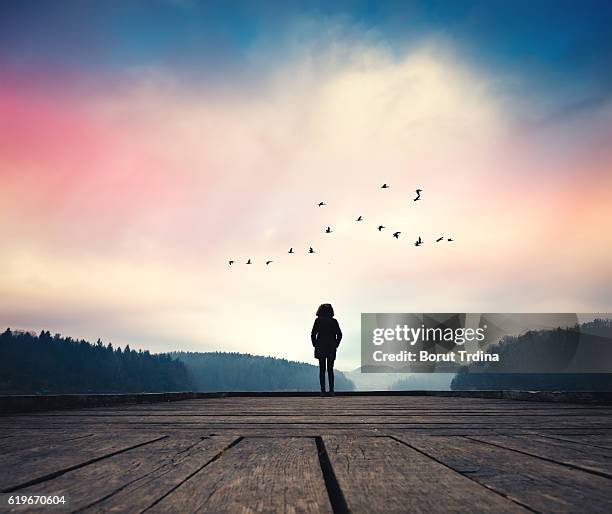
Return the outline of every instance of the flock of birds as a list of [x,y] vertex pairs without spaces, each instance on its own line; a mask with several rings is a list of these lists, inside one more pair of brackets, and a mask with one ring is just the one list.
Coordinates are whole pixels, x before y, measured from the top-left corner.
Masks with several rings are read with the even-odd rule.
[[[415,202],[421,200],[422,189],[415,189],[416,197],[412,199]],[[423,245],[424,243],[420,236],[414,243],[414,246],[418,247]],[[395,239],[399,239],[402,231],[396,231],[391,234]],[[331,234],[334,230],[328,225],[324,232],[327,234]],[[434,241],[437,243],[444,242],[445,236],[441,236]],[[378,225],[377,230],[381,232],[388,227],[382,225]],[[316,252],[311,245],[307,253],[312,254],[316,254]],[[363,215],[359,215],[355,221],[360,222],[364,221]],[[390,186],[385,182],[379,189],[388,189]],[[322,201],[317,204],[319,208],[328,205]],[[295,253],[292,246],[287,253],[291,255]],[[266,260],[265,263],[267,266],[273,263],[273,260]],[[248,265],[254,264],[250,258],[245,262]],[[229,260],[228,262],[230,266],[237,262],[234,260]],[[452,243],[453,239],[450,237],[445,240]]]

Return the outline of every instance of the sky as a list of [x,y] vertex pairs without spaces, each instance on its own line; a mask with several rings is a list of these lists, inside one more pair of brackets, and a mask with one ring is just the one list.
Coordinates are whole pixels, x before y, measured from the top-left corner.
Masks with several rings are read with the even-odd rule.
[[[602,0],[580,1],[198,2],[189,0],[67,1],[6,0],[0,6],[0,328],[47,330],[69,336],[152,350],[235,351],[313,362],[310,331],[318,304],[332,302],[345,336],[336,365],[345,371],[359,366],[361,312],[612,312],[612,3]],[[416,188],[423,189],[421,202],[413,202]],[[441,235],[455,240],[435,243]],[[413,246],[419,235],[426,244]]]

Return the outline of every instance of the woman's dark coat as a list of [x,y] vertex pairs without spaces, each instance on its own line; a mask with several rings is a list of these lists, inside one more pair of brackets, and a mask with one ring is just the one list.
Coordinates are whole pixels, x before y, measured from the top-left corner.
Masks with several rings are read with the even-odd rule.
[[342,334],[337,320],[332,317],[318,316],[315,320],[311,333],[311,339],[312,343],[315,348],[315,358],[319,359],[326,358],[335,359],[336,355],[336,350],[339,345],[342,338]]

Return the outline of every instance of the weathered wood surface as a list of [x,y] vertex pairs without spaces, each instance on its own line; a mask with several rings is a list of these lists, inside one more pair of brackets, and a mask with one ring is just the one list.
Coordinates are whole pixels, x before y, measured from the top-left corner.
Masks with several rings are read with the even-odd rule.
[[202,473],[197,474],[151,508],[151,512],[175,512],[178,504],[187,512],[236,512],[246,507],[256,512],[332,513],[332,508],[326,489],[315,442],[312,438],[247,438],[227,451],[225,455]]
[[[70,499],[72,511],[84,509],[93,512],[139,512],[146,509],[194,475],[199,472],[215,459],[237,439],[233,437],[204,437],[194,434],[189,436],[179,435],[162,439],[110,458],[101,460],[88,466],[77,468],[54,479],[52,483],[54,494],[66,494]],[[19,490],[20,494],[40,495],[49,492],[49,483],[42,482]]]
[[567,466],[599,474],[608,478],[612,478],[612,450],[602,449],[596,451],[593,447],[575,443],[560,441],[532,434],[511,436],[504,435],[486,436],[467,436],[471,440],[483,442],[504,448],[511,449],[529,455],[538,457],[553,462],[561,463]]
[[[258,397],[314,397],[317,393],[311,392],[181,392],[122,394],[65,394],[43,395],[0,395],[0,412],[26,412],[110,406],[119,406],[123,404],[145,404],[163,402],[172,402],[195,399]],[[468,398],[507,399],[526,401],[591,404],[600,405],[612,405],[612,392],[528,391],[504,390],[476,390],[474,391],[392,391],[338,392],[339,396],[351,397],[376,396],[380,397],[399,396]]]
[[71,470],[91,464],[101,459],[107,458],[142,446],[165,437],[146,434],[128,433],[119,438],[101,434],[92,438],[75,439],[58,443],[41,444],[35,439],[31,440],[30,444],[19,451],[7,453],[0,456],[0,477],[2,490],[9,492],[20,489],[31,483],[42,482]]
[[356,512],[468,512],[498,513],[513,512],[527,512],[524,508],[501,496],[493,494],[473,481],[394,439],[387,437],[324,436],[323,439],[339,485],[349,509]]
[[608,513],[612,511],[612,493],[609,489],[612,485],[609,479],[565,466],[560,462],[545,460],[507,449],[485,444],[463,437],[423,437],[401,434],[398,438],[409,446],[498,493],[536,511],[575,512],[583,511]]
[[26,494],[66,494],[70,500],[69,510],[81,512],[484,512],[612,512],[612,407],[482,398],[377,395],[327,398],[299,397],[219,397],[167,403],[121,405],[66,411],[54,411],[0,416],[0,490]]

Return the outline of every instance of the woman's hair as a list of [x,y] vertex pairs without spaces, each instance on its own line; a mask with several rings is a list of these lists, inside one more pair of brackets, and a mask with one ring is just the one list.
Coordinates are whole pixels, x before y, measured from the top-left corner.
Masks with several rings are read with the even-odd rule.
[[326,304],[321,304],[318,308],[316,314],[316,316],[325,317],[333,317],[334,315],[334,311],[332,305],[328,303],[324,303]]

